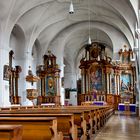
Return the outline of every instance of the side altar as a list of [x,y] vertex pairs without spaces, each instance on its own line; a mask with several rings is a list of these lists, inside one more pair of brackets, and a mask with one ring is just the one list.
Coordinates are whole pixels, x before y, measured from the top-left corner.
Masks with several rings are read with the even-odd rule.
[[44,60],[43,65],[41,65],[37,66],[37,72],[36,70],[37,75],[40,79],[41,80],[39,85],[38,85],[40,88],[39,94],[40,92],[40,94],[37,99],[37,104],[39,105],[47,103],[53,103],[57,105],[60,105],[60,80],[59,82],[60,76],[60,70],[57,64],[56,63],[56,56],[53,56],[55,55],[50,52],[52,51],[48,51],[48,54],[43,56]]

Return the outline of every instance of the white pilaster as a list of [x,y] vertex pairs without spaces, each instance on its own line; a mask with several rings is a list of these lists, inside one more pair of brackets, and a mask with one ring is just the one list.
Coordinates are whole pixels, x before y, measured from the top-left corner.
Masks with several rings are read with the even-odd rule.
[[107,94],[109,94],[109,83],[110,85],[109,81],[110,82],[109,78],[109,74],[107,72]]
[[117,85],[116,74],[114,76],[114,81],[115,85],[114,89],[115,87],[114,92],[117,96]]
[[64,77],[64,66],[66,65],[62,64],[58,64],[61,71],[60,73],[59,86],[58,87],[60,91],[60,99],[61,105],[64,105],[65,96],[65,92],[64,87],[63,88],[61,82],[62,84],[62,77]]
[[12,103],[9,102],[9,81],[7,81],[3,80],[3,74],[4,70],[3,72],[4,65],[9,65],[9,50],[8,49],[0,48],[0,95],[1,93],[0,98],[0,106],[8,106]]
[[31,70],[32,70],[34,75],[36,75],[35,70],[36,72],[36,68],[34,64],[33,66],[33,60],[31,55],[32,54],[28,52],[26,55],[26,58],[21,59],[16,61],[17,65],[20,65],[22,69],[22,71],[19,75],[19,96],[21,96],[21,103],[25,105],[25,101],[26,102],[28,101],[27,96],[26,89],[36,89],[37,85],[37,83],[33,83],[33,85],[29,82],[26,81],[26,77],[28,74],[29,66],[31,66]]
[[85,76],[83,71],[82,76],[82,93],[85,94]]
[[109,74],[109,76],[110,80],[109,78],[110,84],[110,94],[112,94],[112,77],[111,76],[113,75]]
[[117,82],[118,86],[118,90],[117,88],[118,92],[118,96],[120,93],[120,76],[118,74],[117,78],[118,84]]

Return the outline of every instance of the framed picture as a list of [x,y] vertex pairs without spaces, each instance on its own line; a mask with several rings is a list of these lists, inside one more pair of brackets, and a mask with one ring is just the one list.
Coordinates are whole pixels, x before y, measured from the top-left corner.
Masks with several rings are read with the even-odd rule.
[[9,66],[8,65],[4,65],[3,72],[3,80],[5,80],[9,81],[9,74],[10,74],[9,70]]

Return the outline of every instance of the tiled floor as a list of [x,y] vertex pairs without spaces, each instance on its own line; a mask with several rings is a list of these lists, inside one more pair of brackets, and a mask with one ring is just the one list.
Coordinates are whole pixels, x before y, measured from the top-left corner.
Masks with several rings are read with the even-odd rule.
[[96,136],[93,136],[93,140],[140,140],[140,120],[133,115],[134,116],[130,115],[126,115],[117,113],[118,114],[116,114],[110,118],[104,127],[100,130]]

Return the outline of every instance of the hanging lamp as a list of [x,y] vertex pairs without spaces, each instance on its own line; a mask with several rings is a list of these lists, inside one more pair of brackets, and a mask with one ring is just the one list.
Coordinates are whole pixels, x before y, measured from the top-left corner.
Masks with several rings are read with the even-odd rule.
[[72,0],[71,1],[69,9],[69,14],[73,14],[74,13],[74,9],[73,5]]

